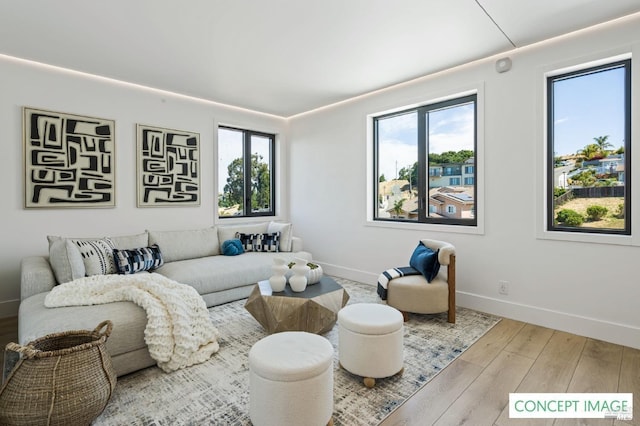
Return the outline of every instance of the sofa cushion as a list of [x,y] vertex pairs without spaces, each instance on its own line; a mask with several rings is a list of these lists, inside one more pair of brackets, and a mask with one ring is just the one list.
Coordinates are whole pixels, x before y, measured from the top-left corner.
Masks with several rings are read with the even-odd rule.
[[114,249],[113,252],[118,274],[133,274],[139,272],[152,270],[163,265],[163,257],[158,245],[151,245],[153,246],[133,249]]
[[106,344],[107,349],[112,356],[138,349],[145,348],[144,331],[147,322],[146,311],[132,302],[115,302],[101,305],[81,306],[74,306],[59,308],[46,308],[43,301],[49,292],[34,295],[21,302],[19,314],[19,343],[25,344],[45,335],[70,330],[92,330],[101,322],[107,319],[113,321],[113,331]]
[[280,232],[280,238],[279,251],[284,252],[292,252],[292,223],[275,222],[273,221],[268,224],[267,232],[270,233]]
[[165,263],[188,259],[219,255],[221,253],[218,238],[218,233],[215,227],[208,227],[199,229],[187,230],[165,231],[149,231],[149,245],[157,244],[162,252]]

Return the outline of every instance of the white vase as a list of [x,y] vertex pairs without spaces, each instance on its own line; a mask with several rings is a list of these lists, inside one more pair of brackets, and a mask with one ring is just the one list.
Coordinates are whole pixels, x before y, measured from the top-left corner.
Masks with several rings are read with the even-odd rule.
[[307,265],[307,261],[303,259],[296,258],[295,263],[291,268],[293,275],[289,279],[289,283],[293,292],[301,292],[305,290],[307,285],[307,275],[310,269],[311,268]]
[[317,265],[317,268],[313,269],[310,269],[308,275],[308,280],[307,284],[310,285],[315,284],[319,282],[323,274],[323,271],[320,265]]
[[281,258],[274,258],[274,264],[272,268],[273,275],[269,279],[269,283],[273,292],[281,292],[284,290],[287,280],[285,275],[289,268],[285,263],[285,259]]

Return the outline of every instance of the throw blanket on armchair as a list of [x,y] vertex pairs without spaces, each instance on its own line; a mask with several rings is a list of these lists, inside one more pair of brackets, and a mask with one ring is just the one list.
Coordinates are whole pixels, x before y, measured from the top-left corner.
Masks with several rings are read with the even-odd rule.
[[379,275],[377,286],[377,292],[382,300],[387,300],[387,294],[388,284],[392,279],[408,275],[418,275],[421,273],[409,265],[405,267],[391,268],[385,271]]
[[147,316],[147,325],[145,329],[145,341],[151,356],[166,373],[205,361],[220,349],[217,342],[218,332],[211,322],[205,302],[193,287],[179,283],[155,273],[149,274],[117,275],[96,275],[82,278],[56,286],[45,298],[45,307],[56,307],[103,304],[120,301],[130,301],[145,309]]

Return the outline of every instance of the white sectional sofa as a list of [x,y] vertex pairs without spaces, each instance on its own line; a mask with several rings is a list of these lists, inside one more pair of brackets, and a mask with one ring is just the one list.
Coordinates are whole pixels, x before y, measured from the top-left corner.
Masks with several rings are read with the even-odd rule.
[[[269,278],[274,257],[284,257],[288,262],[296,258],[311,260],[311,254],[302,250],[302,240],[293,236],[291,224],[275,222],[265,222],[241,225],[221,226],[190,230],[168,231],[147,231],[135,235],[110,237],[110,243],[117,249],[131,249],[156,245],[160,248],[164,264],[153,271],[181,283],[190,285],[196,289],[209,307],[248,297],[255,283]],[[25,344],[44,335],[68,330],[93,329],[101,322],[107,319],[113,321],[113,331],[107,342],[107,349],[111,356],[116,373],[120,376],[155,364],[148,351],[144,339],[144,331],[146,324],[146,314],[144,310],[132,302],[119,302],[100,305],[48,308],[44,306],[44,298],[55,285],[96,272],[77,249],[77,241],[101,241],[105,238],[69,238],[49,236],[49,256],[36,256],[23,259],[21,267],[21,301],[19,311],[19,342]],[[278,235],[277,251],[252,251],[237,255],[224,255],[222,251],[224,242],[236,237],[237,233],[247,235]],[[97,262],[92,266],[102,267],[104,262]]]

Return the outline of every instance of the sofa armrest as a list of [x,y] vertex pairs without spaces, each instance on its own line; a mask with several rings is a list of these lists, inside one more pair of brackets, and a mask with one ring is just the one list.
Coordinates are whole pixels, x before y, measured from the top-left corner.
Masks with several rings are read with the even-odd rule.
[[301,238],[299,237],[292,236],[292,247],[291,251],[294,252],[298,252],[303,250],[303,242]]
[[56,284],[56,280],[47,258],[43,256],[33,256],[24,258],[21,263],[21,286],[20,293],[21,301],[35,294],[50,291]]

